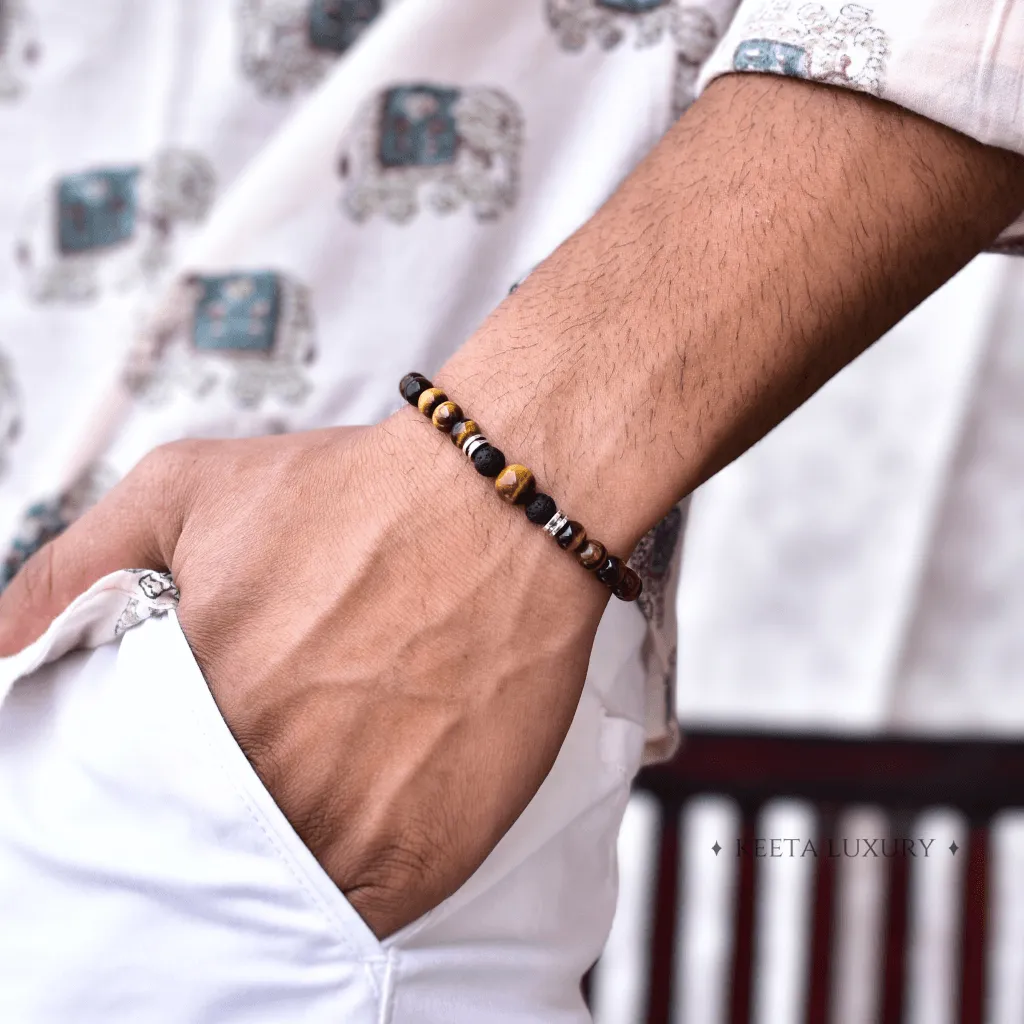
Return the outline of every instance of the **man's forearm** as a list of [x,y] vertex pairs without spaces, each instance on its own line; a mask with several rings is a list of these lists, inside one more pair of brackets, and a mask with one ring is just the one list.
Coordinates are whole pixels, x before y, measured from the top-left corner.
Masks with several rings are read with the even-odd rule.
[[436,376],[513,458],[529,463],[560,505],[615,550],[627,550],[675,502],[755,442],[982,249],[1024,206],[1024,160],[864,95],[769,76],[733,76],[716,81],[592,219],[550,256]]

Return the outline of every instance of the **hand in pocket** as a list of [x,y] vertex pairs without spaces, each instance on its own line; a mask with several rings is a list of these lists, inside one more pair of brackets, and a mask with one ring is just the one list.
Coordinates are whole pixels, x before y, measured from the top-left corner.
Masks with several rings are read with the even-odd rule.
[[321,864],[378,936],[383,938],[440,902],[469,878],[527,804],[549,771],[572,720],[606,595],[517,511],[502,505],[451,448],[405,410],[381,425],[233,441],[182,441],[153,451],[103,501],[29,561],[0,599],[0,653],[11,653],[30,642],[78,594],[106,573],[122,568],[171,569],[181,592],[179,621],[225,719],[270,793]]

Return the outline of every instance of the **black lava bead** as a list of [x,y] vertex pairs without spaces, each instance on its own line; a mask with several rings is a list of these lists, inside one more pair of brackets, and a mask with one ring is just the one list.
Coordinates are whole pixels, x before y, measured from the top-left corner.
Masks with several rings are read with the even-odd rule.
[[506,463],[505,457],[500,450],[488,444],[483,444],[473,453],[472,460],[475,468],[481,475],[491,478],[497,477],[505,467]]
[[526,515],[530,522],[540,526],[546,525],[556,513],[557,506],[553,498],[545,494],[538,493],[525,508]]
[[403,378],[401,390],[401,394],[410,405],[417,406],[420,395],[426,390],[432,386],[431,382],[421,375],[417,374],[410,374]]

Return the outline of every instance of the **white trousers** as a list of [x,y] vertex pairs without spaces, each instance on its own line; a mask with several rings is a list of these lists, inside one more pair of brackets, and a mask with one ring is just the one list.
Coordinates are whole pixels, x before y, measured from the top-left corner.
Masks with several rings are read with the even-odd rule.
[[[528,808],[474,876],[444,903],[388,940],[379,942],[304,846],[251,768],[221,717],[155,574],[122,573],[101,582],[64,614],[35,646],[0,663],[0,1017],[7,1024],[66,1024],[284,1022],[367,1024],[588,1021],[579,988],[580,977],[601,950],[613,916],[616,893],[615,841],[632,777],[640,761],[644,738],[641,724],[609,713],[589,682],[555,767]],[[46,662],[71,644],[109,639],[117,639]]]

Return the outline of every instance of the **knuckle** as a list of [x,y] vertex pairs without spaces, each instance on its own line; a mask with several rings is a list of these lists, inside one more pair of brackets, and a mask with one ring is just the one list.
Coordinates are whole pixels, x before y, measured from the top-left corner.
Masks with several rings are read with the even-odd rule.
[[395,840],[374,848],[372,857],[362,870],[352,875],[341,888],[349,902],[378,935],[387,934],[404,924],[414,920],[438,905],[453,892],[464,879],[442,854],[430,854],[435,844],[429,840],[422,842],[423,834],[417,830],[413,833],[407,832]]
[[166,443],[151,450],[137,463],[124,482],[136,498],[138,508],[146,511],[160,550],[165,557],[173,548],[173,540],[180,531],[183,517],[200,481],[200,470],[209,453],[209,443],[190,439]]
[[152,449],[142,458],[133,471],[133,475],[137,475],[149,482],[166,483],[174,483],[188,474],[203,457],[205,450],[204,442],[189,439],[169,442]]
[[372,856],[361,872],[361,887],[384,893],[392,893],[399,897],[411,891],[436,888],[446,867],[450,866],[451,853],[447,844],[431,834],[430,830],[406,822],[400,835],[395,836],[374,848]]

